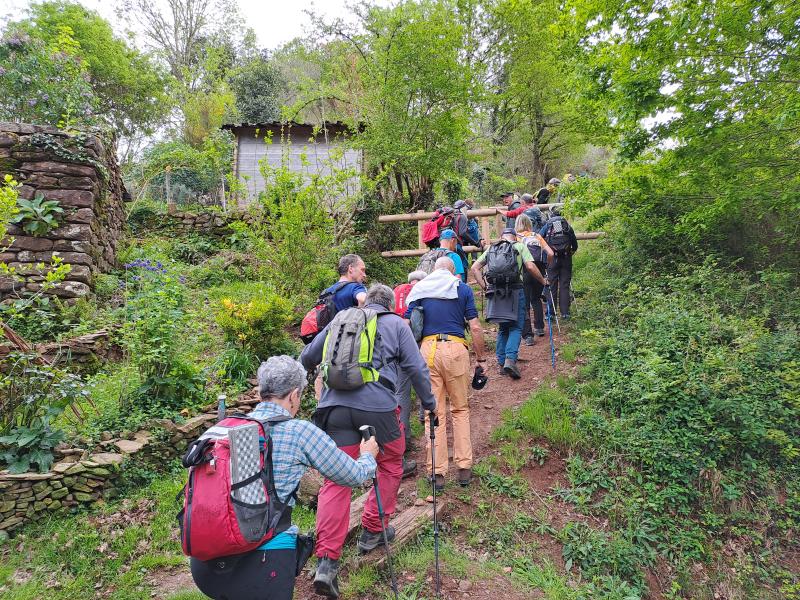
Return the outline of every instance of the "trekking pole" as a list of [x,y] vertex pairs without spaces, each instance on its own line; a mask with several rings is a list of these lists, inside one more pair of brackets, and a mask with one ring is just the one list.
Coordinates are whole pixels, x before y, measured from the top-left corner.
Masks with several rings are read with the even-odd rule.
[[433,505],[433,525],[434,547],[435,569],[435,579],[434,581],[435,595],[438,599],[440,595],[439,552],[439,533],[437,515],[436,492],[435,452],[435,427],[436,415],[432,410],[429,414],[430,423],[429,430],[430,428],[429,436],[431,443],[431,449],[432,473],[431,478]]
[[554,343],[553,339],[552,324],[552,318],[551,313],[549,310],[547,316],[548,324],[549,336],[551,352],[551,363],[554,371],[556,367],[556,359]]
[[[391,586],[395,599],[399,599],[397,583],[393,569],[392,559],[388,541],[385,520],[385,516],[378,486],[377,467],[373,479],[373,487],[375,494],[378,513],[381,523],[384,544],[386,552],[388,569],[390,574]],[[364,425],[359,428],[363,441],[368,440],[376,435],[375,427],[368,425]]]
[[[559,333],[561,333],[559,320],[556,311],[552,289],[548,284],[548,290],[550,297],[550,309],[548,312],[553,314],[555,317]],[[552,335],[552,329],[551,331],[551,337]]]

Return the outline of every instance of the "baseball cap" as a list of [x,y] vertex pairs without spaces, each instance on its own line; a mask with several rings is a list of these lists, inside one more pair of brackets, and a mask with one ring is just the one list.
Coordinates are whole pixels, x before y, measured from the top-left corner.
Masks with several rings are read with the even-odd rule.
[[504,192],[500,194],[500,198],[504,198],[509,196],[513,196],[514,193],[512,192]]
[[453,208],[457,210],[465,206],[466,206],[466,202],[463,200],[458,200],[453,204]]
[[444,229],[440,234],[439,236],[441,240],[451,239],[456,238],[456,236],[455,232],[451,229]]
[[502,235],[515,235],[515,237],[517,233],[514,227],[507,227],[502,230]]

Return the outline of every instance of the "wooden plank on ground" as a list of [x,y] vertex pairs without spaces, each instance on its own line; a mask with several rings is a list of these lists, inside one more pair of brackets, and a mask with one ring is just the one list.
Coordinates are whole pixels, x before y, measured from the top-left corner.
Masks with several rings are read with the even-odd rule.
[[[395,528],[396,534],[395,540],[389,545],[394,557],[399,549],[406,543],[415,539],[418,534],[423,528],[432,523],[433,513],[433,504],[426,502],[422,505],[408,507],[391,520],[391,525]],[[354,557],[355,566],[372,565],[378,567],[383,566],[386,560],[386,553],[384,547],[380,546],[366,555]],[[437,502],[437,515],[440,521],[442,516],[447,512],[447,502]]]
[[364,506],[371,490],[371,488],[367,492],[358,497],[351,502],[350,514],[347,537],[349,538],[353,533],[361,527],[361,520]]

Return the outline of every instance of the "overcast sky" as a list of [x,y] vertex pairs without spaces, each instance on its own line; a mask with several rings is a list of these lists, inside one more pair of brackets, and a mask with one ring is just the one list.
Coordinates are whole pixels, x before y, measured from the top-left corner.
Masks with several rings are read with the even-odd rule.
[[[284,43],[304,34],[309,24],[309,18],[304,14],[304,10],[313,9],[316,14],[332,17],[343,16],[347,13],[346,4],[347,0],[314,0],[313,2],[304,0],[237,0],[247,24],[255,30],[261,47],[273,49]],[[0,14],[3,23],[7,22],[9,16],[13,19],[19,18],[25,9],[31,4],[33,0],[0,0]],[[114,0],[77,0],[82,4],[97,11],[117,28],[117,20],[114,13],[114,8],[118,3]],[[376,2],[383,5],[389,2]]]

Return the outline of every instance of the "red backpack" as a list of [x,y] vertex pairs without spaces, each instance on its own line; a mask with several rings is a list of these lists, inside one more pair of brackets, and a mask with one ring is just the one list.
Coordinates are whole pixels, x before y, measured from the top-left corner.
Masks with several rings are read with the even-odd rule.
[[422,242],[432,248],[438,246],[439,240],[439,234],[442,230],[451,226],[453,222],[453,209],[450,207],[444,207],[435,211],[433,217],[423,225],[422,232]]
[[315,338],[317,334],[327,326],[336,314],[337,310],[334,301],[334,295],[350,282],[340,282],[320,295],[314,307],[306,313],[301,323],[300,334],[300,339],[307,345]]
[[203,561],[252,551],[291,526],[291,506],[279,500],[274,485],[272,454],[271,425],[292,419],[285,415],[262,421],[240,413],[224,419],[210,428],[189,446],[182,462],[189,470],[188,481],[181,494],[184,500],[183,508],[177,516],[180,528],[181,543],[184,554]]

